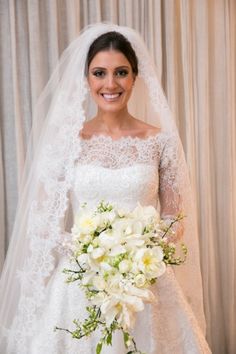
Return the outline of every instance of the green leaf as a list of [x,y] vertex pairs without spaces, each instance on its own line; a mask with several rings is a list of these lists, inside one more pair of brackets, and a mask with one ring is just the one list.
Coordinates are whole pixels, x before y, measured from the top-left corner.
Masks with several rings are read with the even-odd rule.
[[99,342],[96,347],[96,354],[100,354],[102,349],[102,344],[103,343]]
[[129,333],[127,332],[123,332],[123,337],[126,348],[128,347],[127,342],[129,341],[130,337]]
[[106,340],[107,345],[112,345],[112,333],[109,333]]

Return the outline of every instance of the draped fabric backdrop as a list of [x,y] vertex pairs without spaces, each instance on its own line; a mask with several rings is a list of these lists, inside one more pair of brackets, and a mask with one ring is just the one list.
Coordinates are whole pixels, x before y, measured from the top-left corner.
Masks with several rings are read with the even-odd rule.
[[61,52],[86,24],[102,21],[108,21],[132,27],[140,32],[144,38],[155,60],[162,83],[175,116],[186,154],[197,202],[199,218],[199,231],[205,307],[207,322],[207,337],[214,354],[236,354],[236,291],[236,240],[236,120],[235,111],[236,93],[235,89],[236,35],[236,0],[230,0],[0,0],[0,112],[1,116],[0,127],[0,265],[2,265],[10,237],[15,213],[28,138],[31,125],[31,113],[40,92],[47,81]]

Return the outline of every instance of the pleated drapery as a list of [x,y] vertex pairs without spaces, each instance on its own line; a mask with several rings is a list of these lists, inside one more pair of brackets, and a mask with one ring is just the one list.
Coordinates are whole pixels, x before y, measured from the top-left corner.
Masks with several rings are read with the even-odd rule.
[[160,79],[175,117],[185,150],[198,207],[201,261],[204,291],[204,303],[207,321],[207,338],[214,354],[236,354],[236,266],[236,116],[235,112],[236,92],[235,88],[236,78],[235,68],[236,56],[236,1],[231,0],[51,0],[0,0],[0,117],[0,266],[2,266],[12,229],[31,124],[32,110],[39,95],[63,50],[78,34],[81,29],[88,24],[103,21],[129,26],[139,31],[145,40],[156,63]]

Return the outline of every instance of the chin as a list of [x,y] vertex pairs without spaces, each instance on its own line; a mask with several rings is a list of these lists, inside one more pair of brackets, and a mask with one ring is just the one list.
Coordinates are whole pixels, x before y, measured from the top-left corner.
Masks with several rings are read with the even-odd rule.
[[127,104],[97,104],[97,105],[99,109],[100,110],[105,113],[107,112],[116,113],[117,113],[123,110],[127,107]]
[[99,108],[102,112],[107,113],[118,113],[124,110],[125,107],[118,107],[120,108],[114,107],[102,107],[100,106]]

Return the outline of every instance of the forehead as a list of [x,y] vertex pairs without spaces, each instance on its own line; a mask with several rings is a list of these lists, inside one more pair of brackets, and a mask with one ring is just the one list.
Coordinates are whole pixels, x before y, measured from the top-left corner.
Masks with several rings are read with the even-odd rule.
[[124,54],[118,51],[111,49],[110,50],[106,50],[98,52],[94,57],[91,62],[89,67],[91,68],[95,67],[108,68],[112,68],[122,66],[127,66],[131,67],[131,66],[128,60]]

